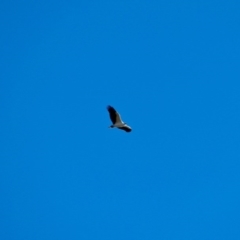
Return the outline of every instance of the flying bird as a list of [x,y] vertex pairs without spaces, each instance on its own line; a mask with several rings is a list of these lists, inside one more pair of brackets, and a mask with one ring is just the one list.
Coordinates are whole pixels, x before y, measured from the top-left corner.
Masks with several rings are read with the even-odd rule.
[[121,120],[121,116],[120,115],[112,106],[108,106],[107,109],[109,113],[110,117],[111,120],[113,124],[108,128],[113,128],[115,127],[119,129],[123,130],[127,132],[131,132],[132,130],[130,126],[129,126]]

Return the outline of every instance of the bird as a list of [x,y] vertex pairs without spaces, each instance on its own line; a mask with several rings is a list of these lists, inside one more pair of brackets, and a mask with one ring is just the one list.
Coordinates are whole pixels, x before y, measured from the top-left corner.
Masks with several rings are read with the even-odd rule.
[[113,124],[110,126],[109,127],[109,128],[113,128],[115,127],[121,130],[123,130],[127,132],[131,132],[132,130],[130,126],[129,126],[121,120],[121,116],[120,115],[112,106],[108,105],[107,108],[107,109],[109,113],[110,118]]

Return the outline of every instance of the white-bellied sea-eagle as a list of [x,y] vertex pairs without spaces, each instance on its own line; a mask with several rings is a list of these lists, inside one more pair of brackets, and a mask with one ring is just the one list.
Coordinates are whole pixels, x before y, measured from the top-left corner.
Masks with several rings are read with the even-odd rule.
[[113,124],[108,128],[113,128],[115,127],[119,129],[123,130],[127,132],[131,132],[132,130],[130,126],[129,126],[121,120],[121,116],[120,115],[112,106],[108,106],[107,109],[109,113],[110,117],[111,120]]

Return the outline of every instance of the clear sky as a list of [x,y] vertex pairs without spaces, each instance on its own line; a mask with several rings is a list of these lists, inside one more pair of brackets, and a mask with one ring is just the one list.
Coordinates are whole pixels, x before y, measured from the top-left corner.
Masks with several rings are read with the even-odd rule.
[[[0,185],[0,240],[63,240],[67,239],[96,240],[160,240],[240,240],[240,49],[240,2],[215,0],[191,1],[164,0],[152,1],[46,1],[19,1],[3,0],[0,4]],[[106,107],[109,103],[120,112],[122,117],[134,130],[130,133],[108,128],[111,124]]]

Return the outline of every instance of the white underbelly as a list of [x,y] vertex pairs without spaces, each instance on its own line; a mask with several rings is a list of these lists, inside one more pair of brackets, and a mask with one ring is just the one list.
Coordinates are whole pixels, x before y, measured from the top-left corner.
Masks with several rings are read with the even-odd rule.
[[121,123],[115,123],[114,126],[117,127],[123,127],[124,125],[124,124],[120,122]]

